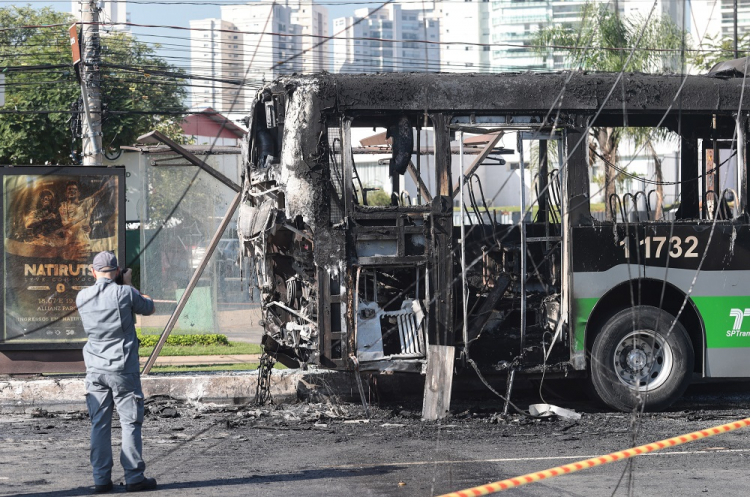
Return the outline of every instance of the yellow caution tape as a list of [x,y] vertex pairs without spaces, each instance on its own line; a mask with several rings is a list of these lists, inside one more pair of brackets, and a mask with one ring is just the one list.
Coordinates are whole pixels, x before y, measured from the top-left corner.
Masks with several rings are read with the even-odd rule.
[[473,497],[491,494],[530,483],[622,460],[690,442],[750,426],[750,417],[739,421],[729,423],[711,428],[632,448],[602,456],[596,457],[573,463],[488,484],[442,495],[441,497]]

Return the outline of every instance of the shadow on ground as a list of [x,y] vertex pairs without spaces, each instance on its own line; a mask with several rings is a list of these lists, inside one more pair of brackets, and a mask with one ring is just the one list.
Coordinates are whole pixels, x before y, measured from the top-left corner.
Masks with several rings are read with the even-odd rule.
[[[298,472],[272,475],[253,475],[241,478],[215,479],[200,481],[192,481],[159,483],[157,490],[173,490],[203,488],[220,488],[225,486],[270,484],[283,482],[370,476],[381,475],[403,469],[397,466],[379,466],[370,468],[332,469],[308,470]],[[61,497],[91,495],[93,491],[93,486],[89,486],[57,491],[43,491],[28,493],[17,493],[16,496],[34,497],[32,496]],[[116,485],[112,493],[125,492],[125,485]]]

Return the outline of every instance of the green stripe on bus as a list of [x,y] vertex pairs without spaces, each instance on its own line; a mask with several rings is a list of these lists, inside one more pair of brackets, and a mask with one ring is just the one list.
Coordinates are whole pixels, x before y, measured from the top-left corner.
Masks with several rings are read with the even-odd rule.
[[692,298],[704,322],[706,333],[706,342],[707,348],[750,348],[750,296],[718,296],[716,297],[696,297]]
[[[717,296],[715,297],[693,297],[692,299],[695,304],[704,323],[706,331],[706,348],[750,348],[750,296]],[[582,351],[585,347],[585,335],[587,322],[599,298],[580,298],[574,300],[573,335],[573,350]]]
[[573,341],[573,349],[576,351],[583,351],[585,347],[585,337],[586,325],[590,315],[599,298],[579,298],[574,300],[574,315],[573,320],[574,326]]

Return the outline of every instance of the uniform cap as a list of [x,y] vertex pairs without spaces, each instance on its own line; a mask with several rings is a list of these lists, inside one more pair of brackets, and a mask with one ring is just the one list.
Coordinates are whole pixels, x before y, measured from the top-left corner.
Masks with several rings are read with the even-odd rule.
[[97,254],[94,258],[93,263],[93,267],[95,271],[102,272],[110,272],[116,270],[118,267],[118,263],[117,259],[113,253],[108,251],[104,251]]

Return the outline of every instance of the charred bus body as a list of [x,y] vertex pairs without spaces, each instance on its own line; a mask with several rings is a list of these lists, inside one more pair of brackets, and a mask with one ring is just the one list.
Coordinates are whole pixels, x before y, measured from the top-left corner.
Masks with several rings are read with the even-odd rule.
[[[382,372],[423,372],[429,344],[456,346],[458,368],[472,361],[485,373],[510,370],[554,376],[587,377],[600,399],[613,408],[627,410],[643,402],[652,410],[666,407],[682,394],[694,374],[706,377],[750,377],[750,325],[750,304],[750,265],[745,152],[748,91],[742,99],[743,78],[563,73],[555,74],[461,75],[388,74],[287,77],[261,89],[250,116],[238,230],[254,268],[253,283],[261,290],[265,349],[289,366],[314,364],[329,368]],[[606,199],[607,220],[592,217],[589,129],[624,126],[632,128],[666,128],[680,140],[676,203],[656,219],[649,192],[619,192]],[[465,183],[474,185],[475,172],[498,162],[498,137],[513,133],[522,171],[533,164],[534,182],[529,199],[521,183],[521,208],[535,213],[504,224],[488,205],[486,192],[464,187],[450,168],[457,153],[450,140],[465,134],[488,135],[485,148],[465,162],[462,139],[459,144]],[[393,146],[388,168],[393,186],[390,205],[371,205],[356,166],[351,133],[357,128],[385,128]],[[419,191],[417,200],[397,195],[401,174],[412,178]],[[730,161],[734,188],[717,188]],[[539,152],[531,165],[527,151],[533,146]],[[464,206],[456,201],[466,192]]]

